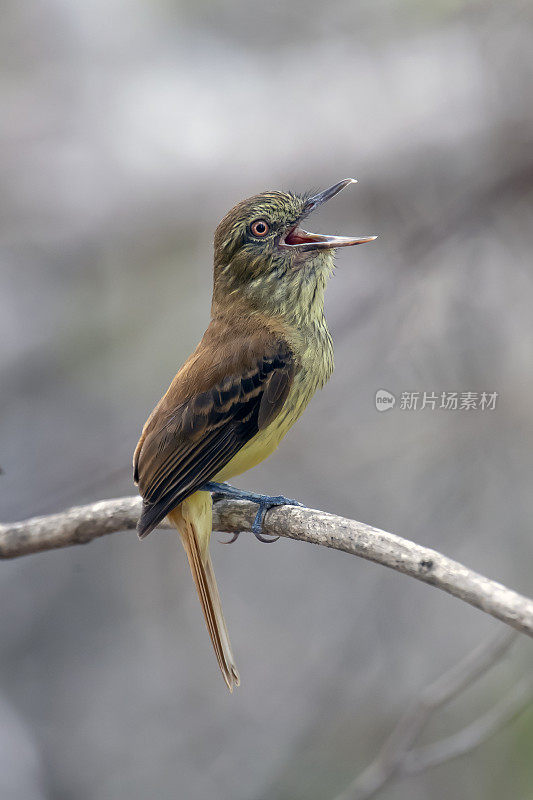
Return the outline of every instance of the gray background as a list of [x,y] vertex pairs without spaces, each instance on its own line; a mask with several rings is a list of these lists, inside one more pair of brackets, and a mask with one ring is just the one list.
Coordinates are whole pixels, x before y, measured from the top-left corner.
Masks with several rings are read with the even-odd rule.
[[[326,307],[336,347],[336,373],[273,458],[239,481],[245,487],[293,496],[312,506],[348,515],[434,547],[531,595],[532,370],[533,10],[531,3],[394,0],[273,3],[116,0],[7,0],[0,29],[0,428],[0,516],[6,521],[131,492],[130,461],[141,424],[208,323],[213,230],[225,211],[241,198],[266,188],[319,189],[351,175],[360,179],[313,218],[312,230],[381,235],[373,245],[339,252]],[[345,555],[285,540],[266,548],[247,535],[229,549],[213,541],[212,550],[243,686],[232,696],[224,691],[183,554],[173,535],[157,533],[142,544],[129,532],[87,546],[0,565],[0,795],[3,800],[204,800],[329,800],[374,756],[386,733],[420,688],[494,631],[497,623],[438,591]],[[533,714],[528,713],[471,756],[386,789],[383,800],[533,798]],[[438,717],[427,738],[456,730],[494,702],[533,661],[525,640],[507,662]],[[496,411],[375,411],[374,392],[381,387],[393,391],[498,391]]]

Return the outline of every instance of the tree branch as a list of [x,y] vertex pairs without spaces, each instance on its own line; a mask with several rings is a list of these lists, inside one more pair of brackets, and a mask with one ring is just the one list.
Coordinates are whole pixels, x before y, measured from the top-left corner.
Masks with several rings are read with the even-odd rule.
[[518,683],[511,692],[475,721],[460,731],[433,744],[414,747],[429,719],[442,707],[479,679],[506,654],[516,638],[517,633],[500,629],[495,636],[479,646],[422,691],[412,705],[403,715],[385,741],[376,757],[335,800],[369,800],[396,777],[409,774],[417,774],[471,751],[483,743],[531,704],[533,697],[533,687],[530,681],[525,679]]
[[418,747],[406,755],[403,769],[406,774],[417,774],[468,753],[482,744],[504,727],[533,703],[533,685],[529,679],[522,679],[496,704],[468,726],[456,733],[429,745]]
[[[519,631],[533,637],[533,601],[502,585],[431,549],[362,523],[317,510],[301,507],[283,506],[269,510],[264,521],[264,533],[322,545],[355,555],[393,569],[436,587],[493,616]],[[101,536],[135,527],[141,509],[141,498],[126,497],[73,508],[58,514],[33,518],[25,521],[0,525],[0,558],[6,559],[76,544],[83,544]],[[213,504],[213,530],[231,532],[250,531],[256,509],[256,505],[248,501],[220,500]],[[169,527],[167,522],[160,527]]]

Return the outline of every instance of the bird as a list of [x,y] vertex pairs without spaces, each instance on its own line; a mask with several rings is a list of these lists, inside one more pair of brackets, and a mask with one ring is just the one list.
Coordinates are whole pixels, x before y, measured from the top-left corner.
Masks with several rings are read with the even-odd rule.
[[241,682],[230,643],[209,550],[212,527],[212,494],[249,499],[259,504],[252,530],[260,541],[274,541],[261,535],[263,518],[269,507],[298,503],[287,498],[245,492],[226,483],[270,456],[319,388],[330,378],[334,366],[332,341],[324,315],[324,292],[333,270],[335,249],[373,241],[377,236],[340,236],[311,233],[300,226],[306,217],[356,180],[349,177],[320,192],[265,191],[239,202],[224,217],[215,231],[212,305],[210,323],[196,349],[183,364],[144,425],[133,458],[134,480],[144,501],[137,529],[142,540],[166,517],[181,536],[221,673],[230,691]]

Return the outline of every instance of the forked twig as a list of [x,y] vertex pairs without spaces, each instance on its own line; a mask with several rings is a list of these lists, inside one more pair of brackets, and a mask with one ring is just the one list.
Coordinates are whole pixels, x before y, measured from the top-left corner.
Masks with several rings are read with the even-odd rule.
[[430,718],[437,710],[450,701],[481,677],[506,654],[516,638],[516,634],[508,631],[499,631],[495,636],[479,646],[422,691],[418,698],[401,718],[387,738],[377,756],[335,800],[368,800],[396,777],[407,774],[416,774],[470,751],[481,744],[522,711],[533,701],[533,684],[525,680],[518,683],[510,693],[474,722],[455,734],[432,744],[415,748],[415,744]]

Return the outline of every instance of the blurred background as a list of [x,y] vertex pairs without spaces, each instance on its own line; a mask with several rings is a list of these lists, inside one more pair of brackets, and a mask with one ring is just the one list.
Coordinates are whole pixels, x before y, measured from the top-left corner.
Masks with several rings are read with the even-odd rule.
[[[336,348],[336,373],[271,459],[239,481],[245,488],[297,497],[307,504],[371,523],[442,551],[531,596],[533,251],[533,4],[526,2],[384,0],[275,3],[115,0],[5,0],[0,31],[0,429],[0,519],[7,521],[61,510],[73,504],[132,493],[131,455],[144,420],[209,322],[213,228],[234,202],[266,188],[321,189],[351,175],[360,180],[313,217],[313,231],[381,236],[373,245],[339,252],[326,309]],[[286,540],[267,548],[246,534],[231,548],[213,542],[212,551],[243,686],[230,697],[220,677],[183,552],[172,534],[159,533],[142,543],[131,532],[103,538],[86,547],[27,557],[0,566],[0,797],[4,800],[205,800],[330,800],[371,760],[397,718],[425,685],[495,631],[498,623],[443,593],[347,555]],[[383,790],[383,800],[533,798],[533,712],[527,712],[474,754]],[[495,702],[532,664],[531,645],[523,640],[504,664],[442,713],[428,732],[428,739],[457,730]],[[401,392],[498,392],[495,411],[400,410]],[[396,408],[379,414],[373,401],[378,388],[397,394]]]

